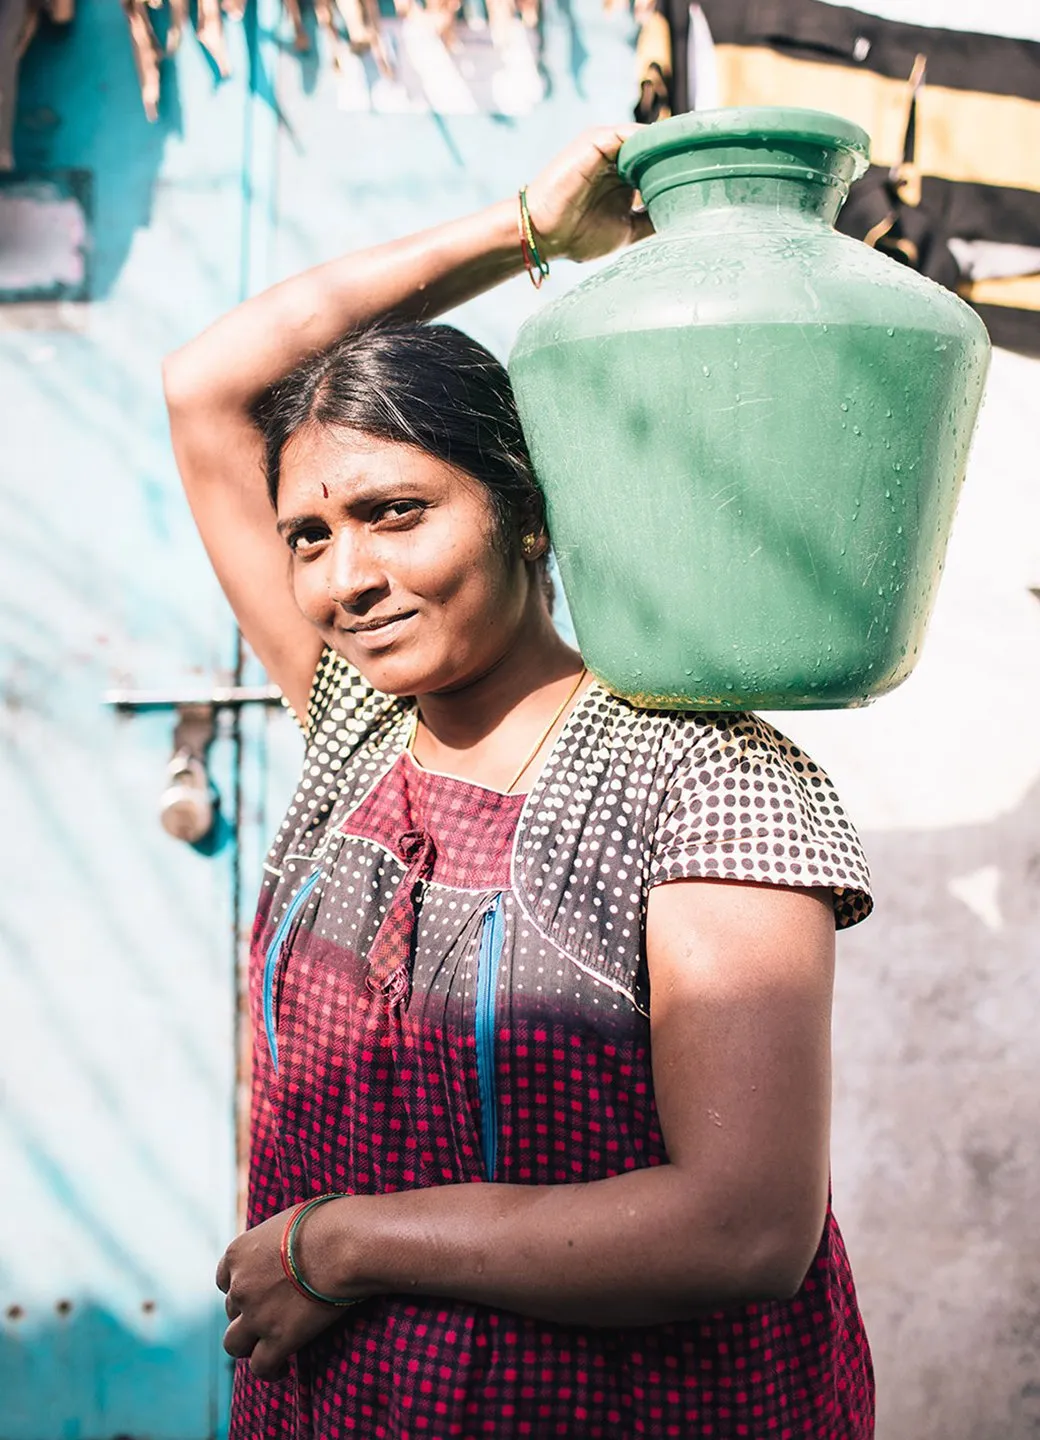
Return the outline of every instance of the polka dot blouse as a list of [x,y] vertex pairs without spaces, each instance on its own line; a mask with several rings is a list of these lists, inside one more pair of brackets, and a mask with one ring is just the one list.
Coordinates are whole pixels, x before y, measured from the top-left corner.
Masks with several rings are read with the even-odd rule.
[[[870,912],[869,882],[861,848],[825,774],[756,716],[639,711],[595,684],[580,697],[529,796],[509,795],[420,768],[406,751],[413,704],[376,693],[336,654],[325,652],[310,699],[303,777],[266,864],[251,953],[251,1001],[255,1042],[249,1224],[328,1190],[373,1194],[466,1181],[554,1185],[599,1179],[667,1161],[653,1095],[643,925],[650,888],[664,881],[702,876],[831,889],[839,928]],[[869,1355],[841,1236],[831,1213],[803,1289],[792,1301],[730,1307],[685,1323],[621,1330],[561,1326],[446,1298],[379,1296],[354,1309],[297,1357],[288,1379],[266,1385],[238,1363],[230,1440],[455,1437],[777,1436],[864,1440],[872,1434],[873,1392]]]

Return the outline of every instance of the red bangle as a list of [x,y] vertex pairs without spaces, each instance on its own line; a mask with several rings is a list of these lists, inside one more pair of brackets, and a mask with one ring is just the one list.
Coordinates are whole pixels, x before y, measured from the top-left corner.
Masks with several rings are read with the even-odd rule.
[[539,267],[537,267],[533,259],[525,236],[521,234],[520,240],[521,252],[527,272],[532,283],[536,289],[540,289],[543,282],[544,277]]
[[283,1230],[280,1246],[280,1262],[286,1279],[297,1293],[307,1299],[311,1298],[298,1282],[289,1261],[289,1250],[290,1238],[294,1224],[310,1202],[304,1201],[293,1209],[288,1218]]
[[308,1212],[334,1200],[347,1198],[347,1192],[329,1192],[305,1201],[298,1205],[289,1216],[283,1231],[280,1247],[280,1258],[284,1274],[295,1291],[308,1300],[340,1308],[349,1308],[363,1302],[364,1296],[347,1298],[327,1295],[313,1288],[301,1274],[295,1261],[293,1253],[294,1238],[302,1220]]
[[518,191],[518,227],[521,252],[528,275],[536,289],[540,288],[544,280],[549,274],[549,267],[539,253],[527,204],[526,193],[526,185]]

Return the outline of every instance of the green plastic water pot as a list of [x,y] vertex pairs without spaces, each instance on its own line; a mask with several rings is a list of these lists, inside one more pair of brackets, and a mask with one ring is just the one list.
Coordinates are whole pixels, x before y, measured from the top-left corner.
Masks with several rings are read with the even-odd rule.
[[639,131],[621,150],[619,171],[643,195],[657,234],[626,251],[529,320],[519,334],[509,366],[536,471],[546,493],[551,535],[578,638],[588,666],[609,688],[639,704],[672,708],[808,708],[855,706],[896,686],[916,664],[932,606],[988,367],[989,339],[976,313],[950,292],[832,228],[849,186],[866,167],[869,141],[863,130],[835,116],[797,109],[738,108],[678,116]]

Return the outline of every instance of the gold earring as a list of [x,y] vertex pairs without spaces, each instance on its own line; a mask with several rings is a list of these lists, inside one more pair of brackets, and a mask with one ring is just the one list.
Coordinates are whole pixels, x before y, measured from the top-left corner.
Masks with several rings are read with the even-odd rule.
[[523,536],[521,540],[521,546],[523,557],[528,560],[533,559],[538,542],[538,536],[534,533],[530,533]]

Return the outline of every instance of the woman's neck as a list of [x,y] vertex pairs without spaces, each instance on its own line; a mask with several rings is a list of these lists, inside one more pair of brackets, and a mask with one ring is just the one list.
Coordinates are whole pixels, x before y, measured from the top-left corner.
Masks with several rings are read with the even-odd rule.
[[[518,631],[510,647],[479,677],[452,692],[424,695],[418,699],[421,724],[415,742],[416,757],[422,765],[485,784],[504,787],[503,775],[511,775],[575,685],[582,670],[581,656],[559,636],[543,603]],[[565,721],[565,714],[560,715],[554,734]],[[547,745],[554,736],[546,734]]]

